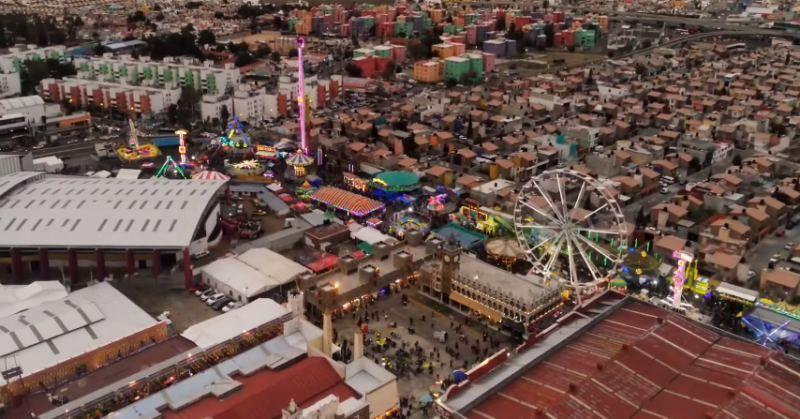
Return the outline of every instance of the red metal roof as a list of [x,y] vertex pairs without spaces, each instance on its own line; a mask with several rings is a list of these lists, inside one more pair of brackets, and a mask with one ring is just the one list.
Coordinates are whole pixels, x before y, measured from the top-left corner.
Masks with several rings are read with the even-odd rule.
[[661,418],[726,417],[785,417],[800,418],[800,365],[781,354],[751,343],[724,336],[707,327],[665,310],[636,301],[627,301],[623,306],[523,373],[464,414],[470,419],[511,418],[528,418],[544,412],[553,417]]
[[206,398],[178,412],[164,411],[164,419],[192,419],[201,418],[232,419],[259,418],[268,419],[281,417],[283,409],[287,407],[292,399],[302,408],[307,407],[327,396],[333,394],[343,401],[351,397],[358,398],[358,393],[344,383],[343,380],[325,359],[319,357],[303,358],[303,360],[280,371],[266,370],[247,377],[236,377],[236,380],[243,384],[242,388],[225,399]]

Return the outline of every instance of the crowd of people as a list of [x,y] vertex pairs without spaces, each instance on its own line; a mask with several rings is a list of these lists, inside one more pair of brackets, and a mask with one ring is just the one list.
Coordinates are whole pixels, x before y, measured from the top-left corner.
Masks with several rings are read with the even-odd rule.
[[[402,394],[399,417],[407,417],[415,410],[428,408],[430,401],[456,381],[455,371],[465,371],[499,350],[505,341],[504,337],[474,320],[457,314],[449,317],[427,307],[423,309],[418,303],[407,310],[403,310],[409,300],[403,292],[390,295],[351,312],[349,316],[340,317],[337,329],[360,330],[364,337],[364,355],[394,373],[399,380],[409,380],[412,389],[406,394]],[[410,311],[410,315],[399,315],[396,310],[390,310],[391,300],[399,298],[402,302],[401,311]],[[334,337],[344,347],[353,347],[347,337],[335,330]],[[431,398],[422,398],[419,393],[428,394]],[[353,354],[346,354],[349,359]]]

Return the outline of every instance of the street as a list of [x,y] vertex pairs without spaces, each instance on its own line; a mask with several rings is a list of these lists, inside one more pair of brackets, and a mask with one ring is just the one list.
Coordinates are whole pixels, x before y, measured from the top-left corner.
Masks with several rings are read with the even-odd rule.
[[750,265],[750,269],[756,273],[756,276],[748,280],[747,288],[755,289],[758,283],[761,271],[768,267],[770,258],[775,254],[780,254],[783,261],[789,253],[784,248],[787,242],[792,241],[796,243],[800,238],[800,224],[791,230],[787,229],[783,237],[777,237],[774,233],[760,241],[746,253],[747,261]]

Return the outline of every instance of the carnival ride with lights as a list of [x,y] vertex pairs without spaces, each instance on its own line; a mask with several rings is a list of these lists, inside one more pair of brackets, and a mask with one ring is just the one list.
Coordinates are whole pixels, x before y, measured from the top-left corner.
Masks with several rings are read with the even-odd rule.
[[161,153],[160,149],[153,143],[140,144],[138,137],[138,132],[132,119],[129,119],[129,138],[128,143],[117,148],[117,156],[124,162],[129,163],[152,159],[158,157]]
[[179,139],[179,162],[176,162],[172,157],[168,155],[164,163],[156,173],[156,178],[186,179],[190,178],[190,172],[194,166],[188,159],[187,154],[186,136],[188,135],[188,130],[180,129],[175,132]]
[[[307,132],[308,126],[307,112],[309,112],[308,101],[305,91],[303,53],[306,43],[305,38],[299,36],[297,39],[298,63],[298,77],[297,96],[299,119],[300,138],[301,142],[300,147],[296,153],[286,158],[286,164],[294,170],[290,174],[299,179],[305,177],[309,172],[309,168],[314,164],[314,160],[311,156],[312,151],[310,145]],[[318,160],[321,160],[321,156],[318,156]],[[316,162],[321,164],[321,161]]]
[[219,137],[219,143],[224,149],[245,152],[249,151],[252,146],[252,141],[250,136],[245,132],[238,115],[234,114],[233,119],[228,124],[227,131],[227,135]]
[[518,242],[533,266],[531,273],[542,277],[545,283],[557,280],[574,289],[580,300],[581,294],[595,292],[598,286],[607,283],[613,276],[622,260],[622,250],[627,248],[627,228],[621,206],[602,183],[591,177],[570,169],[557,169],[537,175],[524,185],[519,193],[514,212],[514,228]]
[[236,177],[250,177],[263,175],[266,170],[266,166],[257,160],[252,159],[248,160],[243,160],[238,162],[226,163],[225,168],[230,175]]

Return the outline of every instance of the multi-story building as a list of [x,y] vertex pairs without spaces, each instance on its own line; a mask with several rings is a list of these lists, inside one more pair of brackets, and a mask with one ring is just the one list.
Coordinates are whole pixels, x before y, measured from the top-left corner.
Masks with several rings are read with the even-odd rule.
[[470,61],[468,58],[460,57],[448,57],[445,61],[445,79],[449,81],[460,82],[470,71]]
[[428,60],[426,61],[420,61],[415,63],[413,73],[415,81],[416,80],[423,83],[437,83],[443,80],[444,74],[444,65],[442,61],[436,60]]
[[0,55],[0,73],[7,73],[20,72],[24,66],[24,62],[30,60],[36,60],[55,59],[64,60],[65,47],[62,45],[38,48],[34,45],[29,45],[26,47],[10,47],[8,53]]
[[40,85],[40,95],[47,101],[60,103],[65,102],[76,108],[82,109],[113,110],[126,114],[134,114],[140,116],[146,116],[164,112],[168,109],[170,105],[177,104],[181,91],[179,87],[169,88],[160,88],[73,78],[57,79],[48,78],[43,80]]
[[21,94],[21,80],[20,73],[24,70],[25,62],[31,60],[37,60],[52,59],[63,60],[64,54],[64,46],[56,46],[39,48],[34,45],[29,45],[26,47],[14,47],[10,48],[8,53],[0,55],[0,97],[9,97]]
[[78,71],[78,78],[89,79],[126,85],[171,89],[175,89],[190,86],[205,94],[223,94],[227,91],[235,89],[240,80],[240,72],[230,62],[223,67],[214,66],[211,61],[206,61],[201,64],[192,59],[186,59],[175,61],[168,57],[162,62],[152,61],[146,58],[134,59],[129,56],[121,56],[117,57],[107,54],[102,57],[79,58],[74,61]]
[[17,95],[21,93],[21,83],[20,74],[17,72],[12,72],[8,73],[0,73],[0,98],[4,97],[8,97]]
[[430,297],[450,305],[456,309],[466,313],[477,313],[496,325],[524,334],[530,325],[559,307],[562,303],[561,290],[559,286],[550,286],[542,285],[484,262],[468,254],[462,255],[459,246],[454,243],[445,243],[437,251],[437,258],[422,265],[421,270],[421,291]]
[[203,99],[201,106],[201,114],[203,119],[209,119],[220,118],[223,107],[227,107],[229,115],[236,113],[240,120],[254,123],[279,116],[278,98],[278,94],[270,94],[263,91],[252,92],[238,91],[231,97],[226,95],[214,96],[207,95]]

